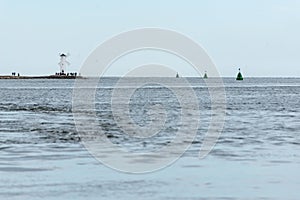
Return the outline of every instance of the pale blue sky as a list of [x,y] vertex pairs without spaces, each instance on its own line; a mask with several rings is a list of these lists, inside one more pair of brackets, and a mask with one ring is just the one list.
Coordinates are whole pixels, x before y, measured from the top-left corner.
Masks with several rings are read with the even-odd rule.
[[[216,64],[221,76],[235,76],[239,66],[246,76],[300,76],[300,0],[250,0],[246,1],[234,0],[190,0],[186,1],[164,0],[153,0],[149,1],[137,0],[118,1],[114,0],[105,1],[89,0],[50,1],[28,0],[0,0],[0,74],[10,74],[13,70],[25,74],[51,74],[59,69],[57,65],[59,61],[58,54],[63,51],[72,54],[69,59],[72,64],[68,69],[72,71],[78,70],[91,51],[109,37],[128,30],[145,27],[155,27],[171,29],[187,35],[203,46]],[[111,70],[111,74],[119,72]]]

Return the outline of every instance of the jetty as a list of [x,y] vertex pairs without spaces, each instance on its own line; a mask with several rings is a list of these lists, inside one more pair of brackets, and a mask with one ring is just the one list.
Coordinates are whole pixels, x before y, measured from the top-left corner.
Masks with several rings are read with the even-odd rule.
[[0,75],[0,79],[69,79],[84,78],[81,76],[71,76],[69,75],[70,76],[64,75],[65,76],[60,75],[56,75],[42,76],[20,76],[4,75]]
[[66,59],[69,55],[62,53],[58,56],[60,56],[60,61],[58,64],[60,68],[60,72],[58,72],[53,75],[35,76],[22,76],[18,73],[14,72],[13,71],[11,75],[0,75],[0,79],[69,79],[84,78],[76,73],[78,72],[66,72],[66,66],[70,65],[70,64]]

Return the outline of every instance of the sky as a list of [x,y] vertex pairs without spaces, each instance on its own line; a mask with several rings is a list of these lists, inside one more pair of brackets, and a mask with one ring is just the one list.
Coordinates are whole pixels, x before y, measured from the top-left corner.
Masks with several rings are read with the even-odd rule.
[[[139,28],[154,27],[173,30],[188,36],[202,46],[215,64],[221,76],[228,77],[235,76],[239,67],[245,76],[252,77],[278,76],[283,77],[300,77],[300,1],[296,0],[197,0],[153,0],[149,1],[141,0],[129,0],[125,1],[113,0],[106,1],[100,0],[68,0],[62,1],[54,0],[50,1],[28,0],[0,0],[0,74],[11,74],[12,70],[24,75],[39,75],[52,74],[58,71],[59,52],[71,53],[68,59],[71,64],[66,71],[78,71],[91,52],[100,44],[113,36],[123,32]],[[175,71],[179,71],[182,76],[193,76],[194,72],[191,67],[179,68],[178,63],[174,58]],[[106,75],[120,75],[125,69],[120,66],[109,69]]]

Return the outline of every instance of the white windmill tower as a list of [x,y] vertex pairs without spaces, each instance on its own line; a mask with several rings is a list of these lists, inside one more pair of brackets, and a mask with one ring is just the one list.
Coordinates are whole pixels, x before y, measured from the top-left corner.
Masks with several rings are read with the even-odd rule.
[[70,63],[65,59],[70,56],[69,52],[67,55],[63,53],[61,53],[60,56],[60,62],[58,64],[60,67],[60,72],[63,76],[66,72],[66,67],[70,65]]

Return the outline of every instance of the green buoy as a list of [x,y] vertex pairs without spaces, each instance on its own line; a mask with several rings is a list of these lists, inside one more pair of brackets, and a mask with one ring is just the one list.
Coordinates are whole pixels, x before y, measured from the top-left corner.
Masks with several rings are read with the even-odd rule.
[[243,77],[240,71],[240,67],[239,70],[239,72],[237,76],[236,80],[241,81],[243,80]]
[[177,72],[176,77],[177,78],[179,78],[179,74]]
[[203,78],[206,79],[208,78],[207,74],[206,70]]

